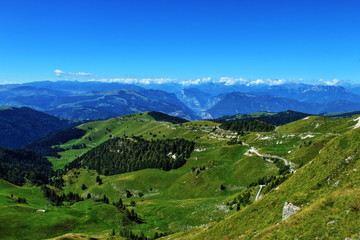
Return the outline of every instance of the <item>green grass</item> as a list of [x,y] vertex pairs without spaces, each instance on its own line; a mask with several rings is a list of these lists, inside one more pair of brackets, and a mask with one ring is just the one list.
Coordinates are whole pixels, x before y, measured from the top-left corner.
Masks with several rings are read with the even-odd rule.
[[[70,232],[87,233],[95,236],[108,233],[112,228],[119,229],[123,226],[121,221],[123,214],[117,211],[114,206],[98,203],[88,200],[66,207],[54,207],[47,200],[43,198],[41,191],[38,187],[19,187],[0,180],[0,221],[2,224],[0,225],[1,239],[41,239],[53,237]],[[27,204],[19,204],[12,200],[11,193],[14,198],[21,197],[26,198]],[[45,209],[46,213],[36,213],[36,209]]]
[[[112,201],[117,201],[121,196],[126,204],[133,200],[137,203],[135,210],[146,219],[146,223],[132,227],[136,231],[144,231],[150,234],[155,227],[161,231],[179,231],[206,223],[216,218],[223,218],[232,213],[224,206],[226,201],[232,200],[237,193],[263,176],[277,174],[277,169],[274,165],[255,157],[244,157],[244,153],[249,147],[238,145],[226,145],[227,140],[218,140],[225,136],[216,135],[219,139],[211,138],[213,129],[220,124],[209,121],[199,121],[180,124],[174,124],[153,121],[145,114],[128,117],[111,119],[106,121],[94,122],[81,125],[80,128],[87,130],[86,135],[81,139],[73,140],[67,143],[63,147],[69,147],[73,144],[85,143],[89,146],[90,142],[87,138],[91,138],[91,146],[96,146],[109,138],[109,133],[114,136],[133,135],[141,135],[146,139],[183,138],[196,142],[196,149],[183,167],[168,172],[156,169],[149,169],[112,176],[102,176],[103,184],[99,186],[95,180],[97,175],[94,171],[80,170],[77,175],[72,172],[67,175],[65,191],[73,191],[85,196],[89,193],[97,198],[105,194]],[[59,161],[65,163],[89,149],[61,151],[62,159],[53,161]],[[129,190],[136,195],[130,199],[126,199],[125,190]],[[192,168],[204,167],[207,169],[197,174]],[[84,191],[80,190],[83,183],[89,187]],[[226,190],[220,191],[220,184],[226,185]],[[141,198],[136,194],[140,192],[145,195]],[[158,135],[154,138],[150,133]],[[58,163],[55,167],[62,167]]]
[[[135,200],[134,210],[145,220],[145,224],[132,224],[126,227],[137,233],[143,232],[151,237],[156,231],[165,232],[178,232],[171,238],[182,237],[189,239],[232,239],[244,234],[244,239],[286,239],[288,235],[300,239],[315,238],[320,233],[330,238],[354,236],[356,227],[358,212],[345,217],[335,211],[346,212],[346,207],[355,202],[359,193],[359,174],[354,176],[353,168],[360,169],[357,153],[353,150],[359,149],[359,130],[351,130],[354,123],[353,118],[335,119],[312,117],[279,127],[272,133],[253,133],[239,138],[248,145],[227,145],[227,141],[234,136],[231,132],[218,132],[214,130],[219,124],[208,121],[200,121],[177,124],[155,121],[148,114],[142,113],[101,121],[87,123],[79,126],[88,132],[80,139],[74,139],[61,146],[67,150],[60,153],[61,159],[49,158],[55,169],[60,169],[78,156],[112,137],[119,136],[142,136],[146,139],[184,138],[195,142],[195,150],[184,166],[178,169],[167,171],[156,169],[148,169],[111,176],[101,176],[103,184],[99,185],[96,181],[97,173],[86,169],[72,170],[64,176],[65,183],[64,192],[77,192],[84,197],[91,193],[92,198],[99,198],[105,195],[113,202],[121,197],[126,205]],[[18,187],[0,180],[0,222],[10,222],[5,226],[0,226],[3,239],[39,239],[60,236],[70,232],[106,238],[113,228],[117,231],[123,227],[121,221],[122,215],[111,206],[89,200],[65,207],[52,207],[37,187]],[[272,190],[261,199],[238,212],[229,209],[226,203],[230,202],[250,184],[265,176],[274,176],[279,173],[275,165],[255,156],[243,156],[250,146],[257,148],[260,152],[284,157],[302,167],[276,190]],[[286,200],[304,206],[299,214],[281,223],[281,209]],[[342,229],[335,233],[323,222],[336,217],[340,219]],[[321,202],[329,201],[328,198],[335,198],[334,213],[322,207]],[[18,204],[11,201],[10,194],[28,199],[28,204]],[[72,150],[71,145],[84,143],[88,146],[84,149]],[[344,161],[351,154],[356,155],[354,163],[346,165]],[[302,235],[296,235],[302,228],[311,229],[315,232]],[[35,214],[35,210],[45,208],[49,211],[44,214]],[[259,187],[255,187],[251,189],[252,200]],[[126,189],[135,194],[130,198],[126,198]],[[220,185],[224,185],[226,190],[220,190]],[[84,183],[88,189],[81,190]],[[339,186],[334,186],[336,181],[340,181]],[[196,171],[201,167],[206,168],[201,171]]]
[[[358,172],[360,165],[360,157],[357,149],[360,149],[360,128],[348,132],[332,140],[326,144],[321,153],[280,186],[279,190],[272,190],[260,200],[208,229],[200,228],[188,234],[182,233],[183,239],[233,239],[242,235],[242,239],[341,239],[358,237],[360,222],[360,176]],[[291,202],[301,207],[300,211],[285,221],[281,221],[281,215],[284,202]]]
[[[121,197],[126,204],[134,200],[137,204],[135,211],[145,218],[146,223],[132,227],[136,231],[144,231],[150,234],[152,229],[175,232],[185,230],[190,227],[201,225],[218,218],[226,217],[232,213],[225,205],[226,202],[232,200],[236,194],[251,183],[266,175],[277,175],[277,168],[257,157],[243,157],[243,153],[248,148],[237,145],[210,149],[203,152],[195,152],[185,165],[181,168],[167,172],[156,169],[149,169],[113,176],[102,176],[103,184],[99,186],[95,180],[97,175],[94,171],[76,170],[67,175],[65,191],[75,191],[85,197],[88,193],[96,197],[101,197],[105,194],[112,201],[116,201]],[[198,174],[191,168],[206,167],[207,169]],[[129,199],[126,198],[126,190],[130,190],[135,196]],[[89,187],[85,191],[81,190],[82,183]],[[222,183],[227,187],[224,191],[219,190]],[[144,194],[143,198],[138,196],[139,192]]]

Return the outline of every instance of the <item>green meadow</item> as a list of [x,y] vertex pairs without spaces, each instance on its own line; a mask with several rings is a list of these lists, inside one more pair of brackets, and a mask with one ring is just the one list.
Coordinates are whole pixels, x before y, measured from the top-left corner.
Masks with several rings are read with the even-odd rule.
[[[182,138],[195,142],[195,149],[182,167],[168,171],[157,169],[147,169],[110,176],[100,175],[95,171],[84,168],[70,170],[63,176],[64,188],[56,190],[60,193],[77,193],[86,200],[58,207],[53,206],[43,195],[39,187],[28,185],[16,186],[4,181],[0,180],[0,223],[1,239],[84,239],[122,239],[118,233],[123,229],[128,229],[138,235],[142,234],[151,237],[158,233],[170,234],[165,239],[242,239],[285,239],[289,236],[304,239],[320,237],[319,239],[337,239],[344,236],[353,237],[357,234],[356,229],[360,226],[359,217],[360,206],[359,175],[356,169],[360,170],[358,152],[360,140],[359,129],[351,129],[356,122],[351,118],[333,119],[322,117],[310,117],[278,127],[272,132],[254,132],[241,136],[236,133],[219,129],[219,124],[209,121],[199,121],[176,124],[156,120],[146,112],[106,120],[86,123],[77,127],[86,131],[84,136],[59,145],[66,151],[59,152],[60,158],[48,157],[55,170],[61,169],[81,155],[111,138],[140,136],[147,140]],[[295,166],[296,172],[287,176],[287,180],[277,188],[271,189],[258,201],[253,201],[259,189],[258,184],[259,179],[279,175],[279,169],[275,163],[253,154],[244,154],[251,148],[255,148],[261,153],[285,158]],[[114,205],[93,201],[105,195],[112,204],[121,198],[129,210],[133,210],[143,219],[144,223],[129,223],[124,220],[124,212],[118,211]],[[301,207],[299,213],[285,221],[281,221],[281,210],[285,201],[291,202]],[[250,192],[251,203],[237,209],[231,201],[244,192]],[[242,144],[229,145],[228,141],[236,137]],[[18,203],[14,200],[19,197],[25,198],[28,203]],[[72,149],[72,145],[85,144],[86,148]],[[36,213],[37,209],[45,209],[46,213]],[[101,178],[102,185],[96,181],[97,176]],[[335,224],[330,226],[326,223],[334,220]],[[113,229],[116,234],[111,236]],[[300,233],[302,228],[307,230]]]

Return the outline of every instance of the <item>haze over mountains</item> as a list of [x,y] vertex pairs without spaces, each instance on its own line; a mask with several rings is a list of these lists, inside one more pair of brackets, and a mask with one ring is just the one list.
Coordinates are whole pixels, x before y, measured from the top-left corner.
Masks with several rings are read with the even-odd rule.
[[334,85],[314,85],[299,83],[278,83],[246,84],[223,82],[203,82],[181,83],[177,82],[153,83],[146,84],[142,83],[133,84],[98,82],[59,81],[55,82],[47,81],[20,84],[4,85],[0,86],[0,106],[28,107],[62,118],[77,120],[92,119],[106,119],[121,115],[146,111],[160,111],[172,115],[192,120],[221,117],[225,115],[242,114],[260,111],[278,112],[290,110],[316,114],[328,112],[351,111],[356,111],[360,109],[360,89],[356,86],[348,85],[347,87]]

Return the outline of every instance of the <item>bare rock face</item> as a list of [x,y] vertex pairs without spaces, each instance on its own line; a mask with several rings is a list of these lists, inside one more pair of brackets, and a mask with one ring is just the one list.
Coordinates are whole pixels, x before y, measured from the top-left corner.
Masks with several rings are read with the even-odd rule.
[[296,206],[291,203],[285,202],[282,212],[282,220],[285,220],[295,213],[295,212],[299,210],[300,208]]

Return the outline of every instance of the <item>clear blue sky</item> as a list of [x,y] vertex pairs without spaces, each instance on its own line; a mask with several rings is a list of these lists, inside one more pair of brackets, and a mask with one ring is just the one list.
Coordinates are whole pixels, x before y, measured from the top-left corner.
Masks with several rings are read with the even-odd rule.
[[308,81],[316,80],[321,78],[330,80],[335,78],[360,83],[360,1],[302,0],[245,0],[115,0],[8,0],[0,2],[0,82],[22,82],[58,79],[53,71],[57,69],[66,72],[75,73],[79,72],[96,73],[98,78],[134,77],[173,78],[184,80],[202,77],[241,77],[250,79],[265,78],[301,78]]

